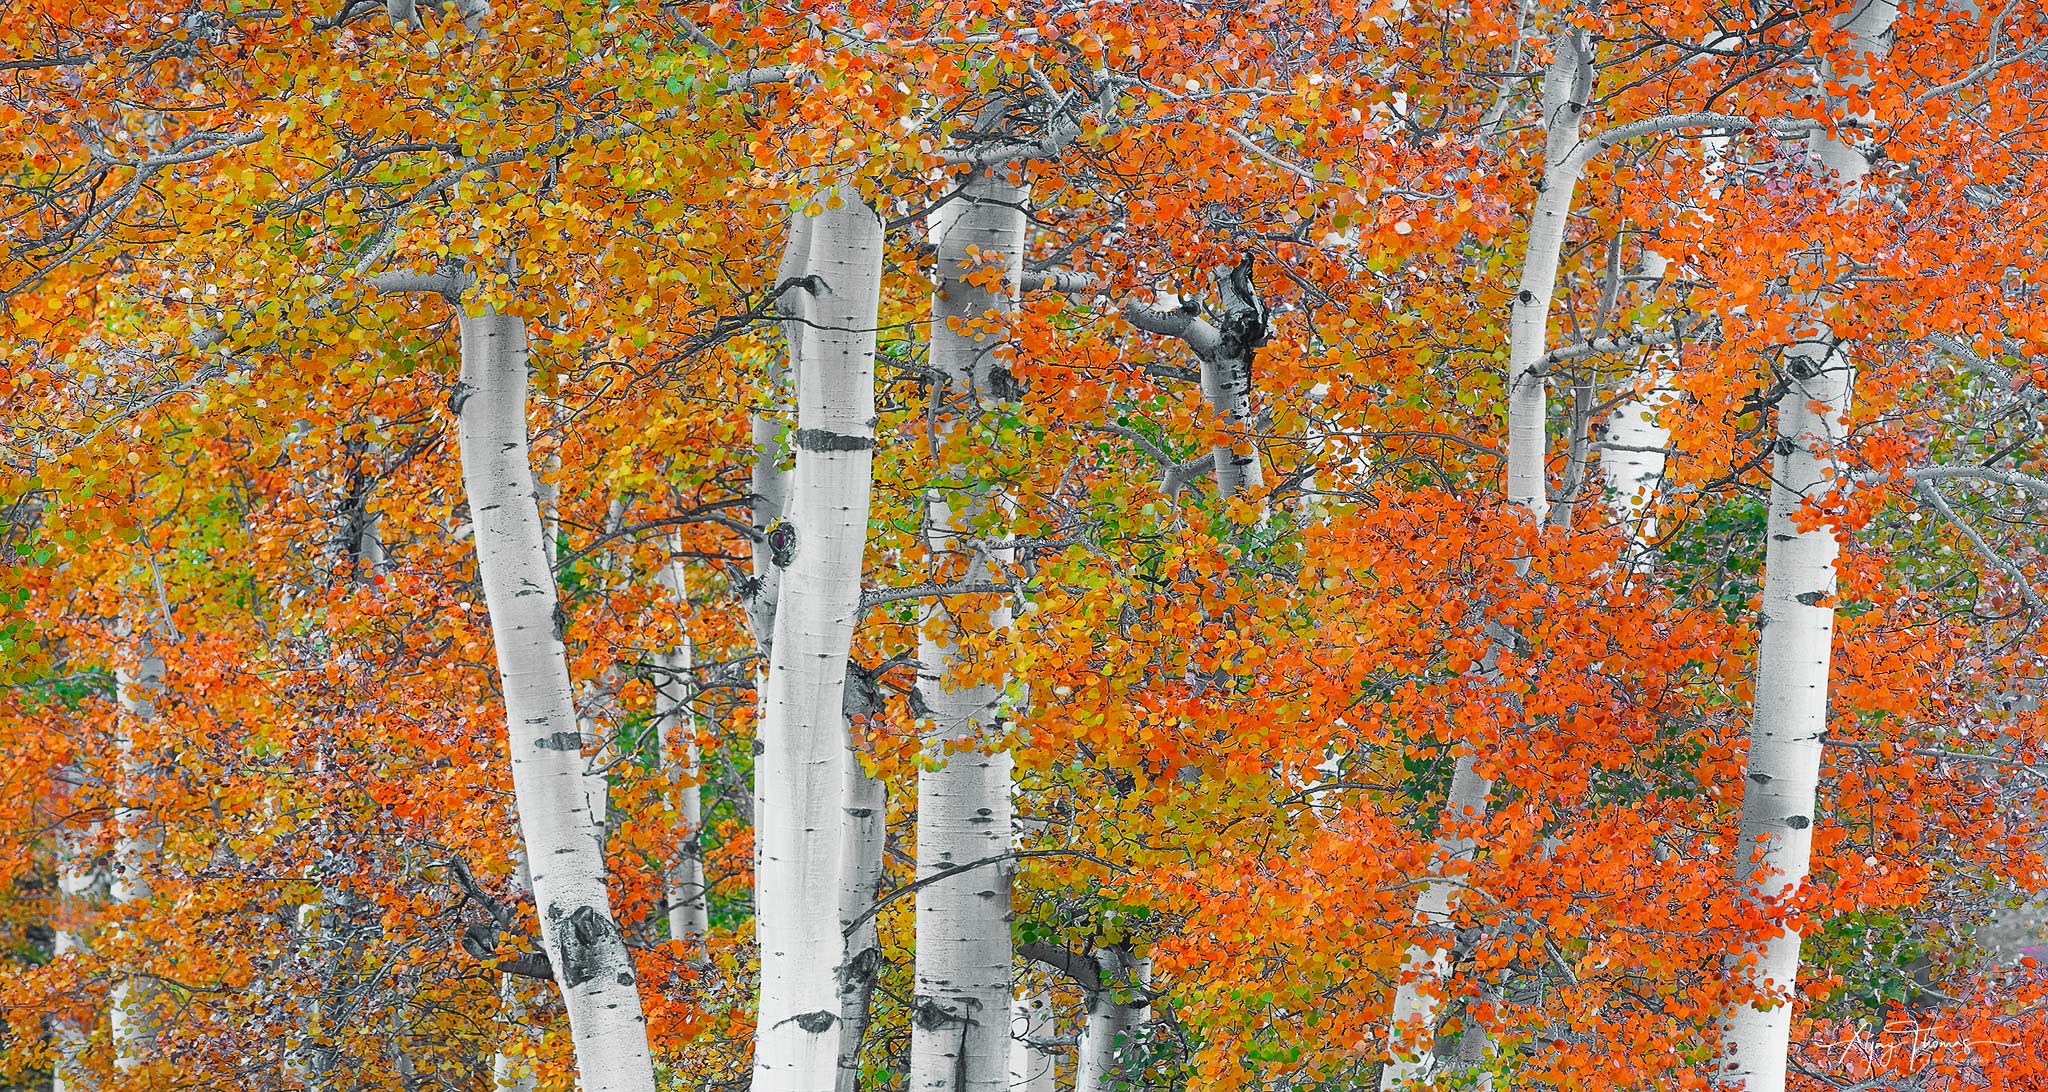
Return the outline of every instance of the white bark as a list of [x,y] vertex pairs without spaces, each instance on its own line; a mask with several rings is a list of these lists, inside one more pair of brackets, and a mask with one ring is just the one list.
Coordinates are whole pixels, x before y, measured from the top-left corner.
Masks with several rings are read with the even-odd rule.
[[[538,1078],[530,1058],[515,1055],[501,1048],[493,1057],[492,1088],[497,1092],[534,1092],[538,1087]],[[501,1009],[505,1034],[523,1035],[525,1026],[525,1004],[517,976],[503,975],[501,983]]]
[[[679,826],[688,833],[667,871],[665,896],[671,937],[699,944],[708,934],[708,890],[702,858],[702,766],[697,740],[698,723],[694,711],[695,658],[693,641],[685,631],[675,651],[664,659],[665,674],[656,696],[662,710],[655,726],[662,765],[669,775],[684,782],[678,790],[677,810]],[[682,564],[678,561],[665,568],[664,583],[687,618],[689,603]]]
[[848,188],[828,196],[813,224],[808,271],[816,280],[801,340],[795,480],[775,562],[783,562],[756,769],[757,929],[760,940],[761,984],[753,1092],[828,1092],[836,1083],[839,1014],[836,975],[844,959],[837,898],[843,874],[840,796],[849,751],[842,705],[846,668],[857,618],[871,484],[874,405],[874,355],[883,248],[881,220]]
[[[773,643],[775,610],[783,569],[774,564],[766,531],[784,516],[788,504],[791,474],[780,467],[782,421],[779,416],[792,377],[798,373],[812,293],[802,288],[790,288],[777,298],[787,358],[769,365],[763,380],[763,406],[749,416],[755,457],[751,473],[753,528],[761,534],[752,545],[752,585],[745,596],[751,633],[765,660]],[[809,274],[814,218],[792,214],[789,236],[771,291],[779,289]]]
[[1505,489],[1507,499],[1529,511],[1533,525],[1542,526],[1548,511],[1546,475],[1547,377],[1542,366],[1547,347],[1547,325],[1576,187],[1584,168],[1586,148],[1581,139],[1580,122],[1589,97],[1592,71],[1583,31],[1560,34],[1554,41],[1555,57],[1544,77],[1545,164],[1542,184],[1531,212],[1520,284],[1511,309],[1508,384],[1508,441]]
[[[75,928],[86,915],[99,886],[99,879],[84,848],[96,840],[97,823],[78,831],[65,824],[57,829],[58,907],[53,933],[53,954],[56,961],[84,953],[85,947]],[[57,1022],[51,1031],[56,1045],[52,1079],[52,1092],[71,1092],[76,1087],[68,1076],[86,1045],[88,1029],[69,1019]],[[56,778],[65,797],[76,794],[81,775],[71,766],[59,770]]]
[[506,711],[515,795],[545,946],[565,1002],[583,1092],[653,1092],[653,1072],[632,961],[610,911],[600,832],[590,819],[586,772],[561,631],[556,589],[545,546],[527,437],[528,345],[524,320],[488,310],[460,316],[462,375],[459,434],[464,482],[474,522],[474,541],[494,638]]
[[[1670,441],[1670,430],[1657,420],[1662,401],[1656,393],[1667,377],[1662,354],[1653,354],[1636,373],[1633,381],[1643,392],[1617,406],[1609,418],[1607,432],[1608,449],[1601,455],[1601,468],[1612,496],[1614,515],[1626,525],[1631,539],[1640,550],[1657,537],[1653,512],[1666,464],[1664,449]],[[1659,253],[1645,248],[1641,278],[1651,284],[1661,281],[1669,262]]]
[[[1237,270],[1226,268],[1214,272],[1223,310],[1217,324],[1164,298],[1154,305],[1131,302],[1123,310],[1126,319],[1137,329],[1182,340],[1198,360],[1201,387],[1212,411],[1242,439],[1213,447],[1204,463],[1216,484],[1220,500],[1226,500],[1249,489],[1256,490],[1263,482],[1262,463],[1254,435],[1250,399],[1255,354],[1267,334],[1265,309],[1255,293],[1248,264]],[[1170,496],[1175,490],[1176,471],[1169,468],[1164,489]]]
[[[124,802],[118,822],[109,897],[117,906],[145,901],[152,895],[147,872],[159,839],[148,828],[147,811],[135,802],[149,766],[137,755],[133,727],[151,722],[156,718],[156,696],[162,685],[163,662],[146,641],[134,672],[116,671],[117,700],[122,710],[116,739]],[[156,1028],[151,1012],[153,992],[131,975],[122,974],[110,992],[109,1011],[116,1070],[127,1073],[139,1067],[151,1047]]]
[[1057,1029],[1051,1004],[1043,994],[1034,994],[1016,999],[1012,1014],[1012,1038],[1010,1060],[1010,1092],[1056,1092],[1057,1069],[1055,1056],[1049,1051],[1033,1044],[1051,1040]]
[[[1010,867],[997,863],[952,873],[963,863],[1000,857],[1011,845],[1011,756],[985,742],[997,725],[1003,686],[996,681],[964,686],[953,679],[966,662],[959,645],[968,635],[941,599],[920,632],[920,694],[930,716],[918,781],[917,842],[919,889],[916,898],[916,962],[908,1088],[913,1092],[1002,1092],[1008,1082],[1012,957]],[[1001,334],[987,326],[1013,311],[1022,271],[1024,193],[995,170],[970,177],[933,222],[938,277],[929,332],[931,365],[944,379],[934,387],[938,479],[944,484],[973,479],[972,458],[960,459],[956,449],[983,405],[1003,399],[1008,385],[995,351]],[[973,525],[990,507],[988,499],[956,486],[932,489],[928,506],[929,543],[935,558],[968,556],[967,579],[986,577],[985,559],[974,553]],[[992,262],[1000,265],[1003,283],[991,287],[984,278]],[[997,610],[988,625],[1007,626],[1007,611]]]
[[836,1092],[856,1092],[859,1086],[859,1063],[870,1015],[872,996],[881,970],[882,952],[874,907],[882,876],[886,834],[887,785],[867,772],[856,755],[849,755],[842,793],[844,870],[839,901],[841,928],[848,951],[838,979],[841,1024]]
[[[1548,512],[1546,457],[1547,377],[1542,366],[1547,347],[1547,324],[1575,190],[1591,148],[1581,140],[1580,122],[1591,91],[1592,65],[1584,32],[1570,32],[1554,39],[1554,58],[1544,77],[1543,106],[1546,132],[1544,177],[1532,212],[1519,289],[1511,311],[1508,382],[1507,452],[1504,490],[1507,500],[1529,514],[1529,525],[1541,528]],[[1382,1091],[1429,1085],[1435,1067],[1430,1041],[1442,1006],[1442,988],[1451,968],[1448,935],[1456,909],[1458,887],[1446,881],[1428,884],[1418,898],[1416,917],[1438,940],[1409,948],[1390,1016],[1387,1064],[1382,1068]],[[1461,754],[1456,761],[1444,815],[1464,823],[1485,817],[1492,783],[1477,771],[1475,755]],[[1437,852],[1448,861],[1470,860],[1476,848],[1468,838],[1440,837]]]
[[1079,1050],[1074,1092],[1110,1092],[1118,1087],[1117,1079],[1151,1016],[1148,1000],[1131,993],[1150,989],[1151,960],[1134,960],[1114,950],[1102,950],[1095,954],[1098,971],[1098,986],[1089,999]]
[[[1830,526],[1801,531],[1796,521],[1805,503],[1833,489],[1832,450],[1842,440],[1853,391],[1853,371],[1827,326],[1825,299],[1815,301],[1814,333],[1785,353],[1787,389],[1778,404],[1777,443],[1769,507],[1757,674],[1735,869],[1737,886],[1747,899],[1771,903],[1793,894],[1808,875],[1827,713],[1838,542]],[[1783,1092],[1801,940],[1798,930],[1788,928],[1775,935],[1750,940],[1732,969],[1770,1000],[1737,1006],[1725,1019],[1716,1082],[1750,1092]],[[1868,85],[1867,67],[1883,59],[1897,10],[1889,0],[1866,0],[1841,21],[1857,71],[1828,75],[1846,86]],[[1818,132],[1809,137],[1809,151],[1823,168],[1833,173],[1846,199],[1852,199],[1869,164],[1859,149]]]
[[[785,517],[794,474],[780,466],[782,421],[789,386],[797,372],[809,316],[810,290],[786,286],[808,275],[814,218],[792,211],[788,238],[771,289],[776,291],[786,356],[768,365],[760,394],[762,405],[749,415],[754,458],[751,470],[751,522],[756,534],[752,544],[751,580],[743,589],[749,626],[759,657],[755,677],[757,726],[766,722],[767,685],[783,566],[775,564],[769,532]],[[751,825],[756,834],[752,863],[755,876],[760,876],[762,844],[757,834],[762,830],[761,798],[757,788],[751,803]],[[756,751],[759,755],[760,737],[757,727]],[[759,917],[755,921],[758,942]]]
[[[329,985],[341,962],[335,950],[341,942],[336,922],[342,915],[342,890],[337,883],[340,873],[334,850],[334,832],[323,811],[312,823],[313,871],[322,882],[313,902],[299,905],[296,922],[302,957],[315,969],[315,986],[304,1007],[301,1040],[292,1054],[293,1069],[309,1090],[326,1090],[327,1080],[338,1052],[333,1045],[336,1016],[327,1003]],[[326,791],[328,748],[325,739],[316,739],[312,765],[312,789],[316,794]]]
[[[1605,450],[1601,454],[1601,473],[1606,482],[1610,512],[1624,529],[1633,548],[1632,572],[1650,574],[1655,564],[1651,546],[1657,539],[1656,507],[1663,484],[1667,461],[1665,450],[1671,439],[1671,430],[1660,422],[1660,413],[1669,400],[1664,389],[1670,374],[1670,355],[1660,350],[1648,354],[1631,379],[1637,394],[1615,407],[1607,422]],[[1651,286],[1661,283],[1669,264],[1664,255],[1645,247],[1640,279]]]
[[1236,269],[1218,270],[1215,277],[1222,306],[1217,351],[1200,359],[1201,386],[1214,412],[1239,435],[1235,442],[1213,448],[1213,473],[1220,500],[1226,501],[1242,492],[1259,490],[1263,484],[1263,468],[1256,440],[1250,400],[1255,353],[1267,336],[1267,317],[1250,278],[1251,268],[1248,262]]
[[[1389,1043],[1390,1059],[1382,1069],[1381,1088],[1387,1090],[1428,1085],[1435,1072],[1435,1057],[1430,1047],[1442,1002],[1441,991],[1451,971],[1451,953],[1447,940],[1452,930],[1459,886],[1454,882],[1440,881],[1427,884],[1417,901],[1416,920],[1443,941],[1439,946],[1413,946],[1408,950],[1390,1018]],[[1451,819],[1464,824],[1485,816],[1492,782],[1477,773],[1473,754],[1458,756],[1441,823]],[[1477,849],[1471,838],[1440,836],[1436,850],[1448,861],[1468,861]]]
[[686,635],[673,653],[662,657],[663,677],[656,693],[661,712],[655,722],[661,763],[670,778],[683,782],[676,792],[677,826],[684,836],[666,870],[665,899],[670,937],[689,941],[694,948],[708,933],[708,894],[701,855],[702,815],[701,766],[696,738],[698,725],[691,708],[694,649]]
[[[1788,895],[1808,874],[1817,787],[1826,724],[1828,680],[1832,645],[1837,539],[1829,526],[1800,532],[1795,521],[1806,499],[1826,493],[1832,485],[1824,453],[1840,441],[1851,394],[1850,368],[1827,344],[1804,342],[1786,352],[1788,368],[1820,368],[1820,374],[1794,381],[1778,408],[1780,452],[1774,459],[1768,521],[1758,669],[1736,865],[1736,882],[1747,897],[1771,901]],[[1720,1081],[1729,1088],[1740,1082],[1748,1092],[1782,1090],[1792,1005],[1782,1001],[1766,1009],[1752,1003],[1735,1009],[1724,1029]],[[1799,967],[1800,934],[1791,930],[1745,946],[1745,956],[1755,960],[1750,982],[1782,998],[1790,992]]]

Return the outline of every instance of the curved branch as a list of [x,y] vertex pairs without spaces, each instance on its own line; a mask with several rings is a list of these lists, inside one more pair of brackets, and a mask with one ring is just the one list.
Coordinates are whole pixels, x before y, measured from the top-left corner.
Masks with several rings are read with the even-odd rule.
[[857,927],[875,915],[887,904],[931,885],[969,871],[1006,861],[1048,857],[1071,857],[1086,860],[1119,873],[1129,873],[1128,869],[1081,851],[1057,849],[1013,851],[995,855],[945,868],[912,882],[904,884],[879,897],[864,912],[844,923],[843,934],[850,936]]

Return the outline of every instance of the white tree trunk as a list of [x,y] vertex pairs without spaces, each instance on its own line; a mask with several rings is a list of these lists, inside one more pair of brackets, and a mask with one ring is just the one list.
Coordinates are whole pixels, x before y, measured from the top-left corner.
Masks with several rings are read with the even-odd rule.
[[[156,695],[162,686],[163,662],[146,641],[134,672],[116,671],[117,699],[121,709],[117,738],[122,797],[130,799],[138,795],[149,765],[137,755],[133,728],[156,719]],[[152,896],[147,871],[159,843],[155,834],[148,829],[147,811],[130,803],[120,809],[108,897],[117,905],[141,902]],[[133,976],[122,974],[110,992],[109,1011],[116,1070],[129,1073],[141,1065],[150,1048],[156,1030],[151,1012],[153,993]]]
[[[1833,489],[1832,450],[1842,441],[1853,390],[1853,369],[1828,329],[1825,299],[1815,301],[1814,332],[1784,354],[1788,388],[1778,403],[1778,452],[1774,458],[1768,517],[1757,674],[1735,869],[1737,886],[1748,899],[1772,903],[1793,893],[1808,875],[1827,713],[1838,542],[1830,526],[1801,530],[1796,520],[1805,503]],[[1767,1008],[1754,1003],[1737,1006],[1724,1021],[1717,1083],[1749,1092],[1783,1092],[1801,938],[1788,928],[1777,935],[1749,941],[1731,970],[1771,997]],[[1868,67],[1883,59],[1896,9],[1889,0],[1866,0],[1839,23],[1862,70],[1842,76],[1844,86],[1868,85]],[[1833,173],[1846,199],[1852,199],[1869,164],[1857,148],[1816,132],[1809,140],[1810,153],[1822,168]]]
[[1548,350],[1547,327],[1576,186],[1583,171],[1580,122],[1590,94],[1591,68],[1584,33],[1565,33],[1554,40],[1555,57],[1544,78],[1545,165],[1542,184],[1531,212],[1524,263],[1517,294],[1511,308],[1508,384],[1508,443],[1505,491],[1508,501],[1529,511],[1532,525],[1542,526],[1548,511],[1546,464],[1547,377],[1543,359]]
[[842,695],[859,603],[871,484],[874,405],[874,356],[883,251],[882,223],[848,188],[828,195],[814,223],[807,270],[816,280],[802,337],[798,386],[797,464],[787,517],[769,533],[772,562],[782,568],[755,776],[759,862],[756,887],[761,983],[753,1092],[829,1092],[836,1084],[839,1013],[836,976],[846,953],[840,931],[838,896],[843,875],[840,794],[849,754]]
[[[969,635],[940,599],[920,632],[918,688],[930,718],[918,780],[917,845],[919,888],[916,898],[915,992],[911,1024],[910,1092],[1002,1092],[1008,1082],[1011,987],[1011,868],[1000,862],[955,872],[964,864],[999,858],[1011,848],[1011,756],[985,742],[996,726],[1003,686],[997,681],[963,686],[952,679],[964,663],[959,643]],[[1002,333],[987,326],[1014,311],[1024,238],[1023,191],[994,171],[984,171],[964,182],[958,196],[938,212],[931,228],[938,257],[929,334],[931,365],[944,379],[934,386],[938,478],[942,481],[973,480],[972,457],[957,450],[983,406],[1005,398],[1008,384],[995,350]],[[968,557],[968,574],[984,575],[986,566],[972,539],[975,518],[990,511],[990,501],[960,489],[933,489],[928,502],[929,545],[935,557]],[[1001,286],[971,283],[992,264],[1002,270]],[[999,628],[1008,624],[1007,611],[997,610],[987,624]]]
[[546,950],[565,1001],[583,1092],[653,1092],[653,1072],[632,960],[610,911],[600,831],[590,820],[586,770],[561,631],[561,614],[545,546],[527,437],[528,343],[523,319],[489,310],[461,316],[460,446],[464,483],[474,522],[474,543],[492,627],[507,718],[515,796]]
[[867,773],[857,755],[849,755],[842,795],[844,871],[839,903],[842,934],[848,951],[838,979],[841,1023],[836,1092],[856,1092],[859,1086],[859,1063],[870,1015],[872,996],[880,974],[882,953],[874,906],[882,876],[886,834],[887,784]]
[[[765,533],[786,514],[792,475],[780,466],[782,417],[791,379],[798,373],[809,316],[811,293],[801,287],[783,288],[810,274],[810,249],[814,231],[814,219],[795,211],[791,216],[789,236],[770,290],[780,291],[777,302],[787,357],[770,363],[763,378],[762,406],[749,416],[755,460],[751,469],[752,524],[758,535],[752,545],[752,584],[745,595],[750,629],[765,664],[773,644],[775,612],[783,571],[774,561]],[[765,683],[765,665],[757,681]]]
[[688,680],[694,678],[694,650],[687,635],[675,652],[662,658],[665,673],[656,698],[663,710],[656,723],[662,766],[669,776],[684,782],[677,790],[677,827],[686,834],[666,870],[665,898],[670,936],[698,945],[708,933],[708,893],[701,854],[702,818],[701,765],[696,739],[697,725],[690,706],[692,688]]
[[[1575,188],[1584,167],[1579,124],[1591,90],[1592,67],[1583,32],[1559,35],[1554,42],[1555,56],[1544,78],[1545,164],[1543,182],[1532,211],[1519,289],[1511,311],[1508,383],[1507,452],[1504,489],[1507,500],[1528,513],[1530,526],[1541,528],[1548,511],[1546,460],[1547,377],[1543,365],[1547,347],[1547,324]],[[1387,1046],[1390,1059],[1381,1071],[1382,1092],[1429,1085],[1435,1067],[1431,1041],[1442,1004],[1442,990],[1451,967],[1448,943],[1410,947],[1391,1012]],[[1492,783],[1477,771],[1475,755],[1461,754],[1456,761],[1444,815],[1466,822],[1485,817]],[[1428,884],[1418,898],[1416,920],[1446,942],[1457,904],[1457,885],[1441,882]],[[1476,848],[1468,838],[1442,837],[1437,852],[1447,861],[1469,860]]]
[[[492,1076],[494,1092],[535,1092],[538,1086],[537,1074],[530,1057],[507,1052],[502,1045],[493,1058]],[[526,1001],[518,976],[501,975],[501,1035],[526,1037]]]
[[1214,412],[1239,435],[1235,442],[1213,448],[1213,474],[1220,500],[1226,501],[1242,492],[1258,490],[1263,484],[1263,468],[1255,434],[1250,398],[1255,354],[1266,335],[1266,316],[1250,279],[1250,265],[1217,271],[1215,278],[1222,310],[1217,327],[1217,352],[1200,356],[1201,387]]
[[[762,405],[749,415],[754,457],[751,473],[751,524],[756,533],[751,546],[751,579],[743,588],[750,632],[759,655],[755,672],[756,708],[756,756],[760,747],[759,725],[765,724],[768,674],[775,629],[775,615],[783,569],[775,563],[768,533],[786,515],[793,473],[781,467],[781,436],[789,388],[798,369],[809,313],[810,291],[790,286],[808,274],[814,219],[792,210],[787,241],[770,290],[776,291],[786,356],[767,365],[760,394]],[[756,878],[760,875],[762,814],[758,785],[751,804],[750,822],[755,833],[752,864]],[[756,916],[757,943],[760,917]]]
[[[97,823],[80,830],[61,825],[56,833],[58,905],[53,926],[53,956],[58,961],[85,953],[85,946],[75,929],[87,914],[99,886],[100,877],[92,868],[86,848],[96,841]],[[55,1046],[51,1092],[72,1092],[77,1087],[68,1076],[86,1045],[88,1029],[69,1019],[57,1022],[52,1029]],[[66,798],[76,793],[83,777],[73,766],[60,768],[55,779]]]
[[[1408,950],[1390,1019],[1389,1042],[1390,1061],[1382,1068],[1381,1089],[1386,1090],[1427,1085],[1434,1075],[1435,1057],[1430,1048],[1442,1000],[1441,990],[1451,971],[1451,950],[1446,943],[1429,947],[1415,946]],[[1465,823],[1485,816],[1492,782],[1476,773],[1474,756],[1464,753],[1457,758],[1441,823],[1449,817]],[[1450,881],[1426,884],[1417,902],[1416,920],[1445,940],[1451,932],[1459,887]],[[1439,837],[1437,851],[1448,861],[1469,860],[1477,847],[1469,837]]]
[[[1780,453],[1774,458],[1768,522],[1758,667],[1737,854],[1736,881],[1745,894],[1759,900],[1778,900],[1793,891],[1807,876],[1826,717],[1838,541],[1829,526],[1801,532],[1796,521],[1805,501],[1831,489],[1826,452],[1843,438],[1842,422],[1849,408],[1852,382],[1848,363],[1825,343],[1802,342],[1786,352],[1787,369],[1820,368],[1819,374],[1795,380],[1778,407]],[[1782,1090],[1792,1006],[1787,999],[1764,1009],[1753,1004],[1737,1007],[1724,1027],[1720,1080],[1726,1087],[1741,1083],[1747,1092]],[[1799,967],[1800,934],[1788,929],[1780,935],[1746,945],[1744,957],[1755,959],[1748,981],[1788,999]]]
[[[1656,393],[1667,377],[1663,353],[1653,353],[1635,375],[1635,384],[1643,391],[1615,408],[1608,420],[1607,438],[1610,448],[1601,455],[1601,468],[1612,497],[1612,511],[1625,526],[1638,551],[1638,568],[1647,569],[1649,561],[1642,553],[1656,537],[1654,510],[1666,465],[1664,449],[1670,440],[1670,430],[1657,421],[1662,402]],[[1661,254],[1645,248],[1641,278],[1653,284],[1661,281],[1669,264]]]
[[1057,1092],[1056,1058],[1052,1053],[1033,1044],[1050,1040],[1056,1033],[1056,1023],[1050,1002],[1044,995],[1035,993],[1015,1000],[1012,1014],[1012,1038],[1010,1060],[1010,1092]]
[[1151,1019],[1149,1003],[1143,997],[1117,997],[1133,987],[1141,991],[1150,988],[1151,960],[1132,960],[1113,950],[1096,952],[1099,986],[1090,997],[1078,1053],[1075,1092],[1111,1092],[1116,1088],[1121,1066],[1128,1060],[1145,1024]]
[[[656,688],[657,714],[654,726],[659,757],[665,776],[684,782],[677,790],[675,804],[678,827],[687,834],[666,868],[664,896],[671,938],[691,940],[693,947],[708,934],[708,897],[701,852],[702,799],[700,759],[697,743],[697,723],[692,706],[694,695],[694,647],[686,631],[674,651],[660,657],[661,676]],[[682,625],[686,626],[690,607],[682,562],[673,561],[661,570],[660,581],[678,606]],[[672,551],[680,545],[672,540]]]

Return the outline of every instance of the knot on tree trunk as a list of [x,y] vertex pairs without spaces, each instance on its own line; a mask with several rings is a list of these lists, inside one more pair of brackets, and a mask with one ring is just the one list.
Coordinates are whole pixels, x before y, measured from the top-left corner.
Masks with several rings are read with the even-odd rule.
[[[597,908],[588,905],[575,908],[556,928],[557,941],[562,953],[561,977],[566,987],[573,988],[596,979],[614,962],[614,953],[624,947],[615,924]],[[558,919],[562,917],[559,908],[551,907],[549,917]]]

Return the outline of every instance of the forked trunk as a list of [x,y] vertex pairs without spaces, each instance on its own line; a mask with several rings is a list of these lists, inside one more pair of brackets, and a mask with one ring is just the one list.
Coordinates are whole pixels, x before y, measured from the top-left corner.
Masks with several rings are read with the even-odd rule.
[[523,319],[489,310],[461,316],[460,446],[464,483],[474,522],[474,544],[492,628],[506,713],[515,797],[546,951],[565,1002],[583,1092],[653,1092],[654,1078],[632,959],[610,911],[600,831],[592,821],[585,765],[565,653],[556,588],[544,542],[527,437],[528,343]]
[[761,981],[753,1092],[829,1092],[836,1084],[840,1022],[837,978],[847,950],[840,934],[839,893],[844,873],[840,797],[848,757],[848,736],[842,707],[846,669],[857,619],[870,495],[874,418],[874,359],[883,249],[881,220],[848,187],[823,196],[824,207],[814,219],[807,273],[814,278],[801,340],[795,478],[786,517],[767,532],[772,564],[782,569],[755,776],[759,858],[756,888]]

